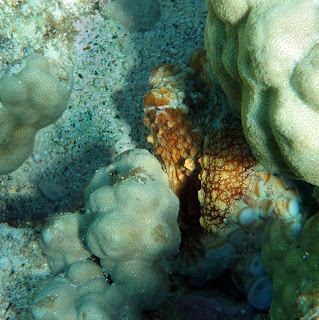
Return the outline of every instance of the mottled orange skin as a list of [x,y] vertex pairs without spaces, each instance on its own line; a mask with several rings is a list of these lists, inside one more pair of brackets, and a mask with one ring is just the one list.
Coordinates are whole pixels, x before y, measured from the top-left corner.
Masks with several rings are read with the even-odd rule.
[[145,109],[144,124],[150,127],[151,133],[147,140],[153,144],[155,153],[161,157],[170,181],[170,186],[177,196],[180,196],[183,191],[186,182],[190,177],[198,174],[198,159],[202,145],[202,137],[198,125],[192,119],[192,110],[183,102],[188,99],[191,100],[187,95],[184,82],[189,76],[192,70],[188,70],[184,71],[180,68],[174,67],[171,65],[164,65],[155,69],[150,77],[151,91],[145,94],[144,101]]
[[[217,117],[209,122],[208,128],[200,161],[202,169],[200,177],[201,181],[201,189],[199,193],[199,200],[202,208],[200,222],[204,229],[227,237],[239,228],[243,228],[252,231],[263,227],[270,218],[295,219],[295,207],[299,199],[296,189],[289,187],[281,177],[273,175],[266,171],[254,157],[242,131],[240,120],[229,113],[221,111]],[[244,210],[252,215],[251,222],[243,223],[241,219]]]
[[[262,228],[267,220],[274,217],[279,217],[285,219],[294,219],[296,215],[298,198],[296,190],[288,187],[280,177],[272,175],[263,169],[253,155],[250,148],[245,139],[240,121],[230,112],[226,103],[221,96],[215,93],[205,96],[201,90],[208,86],[212,86],[211,82],[205,84],[209,78],[207,72],[201,71],[208,66],[202,52],[198,50],[191,60],[191,64],[196,70],[169,65],[165,65],[155,68],[150,78],[151,90],[144,96],[145,112],[144,123],[151,128],[151,134],[147,139],[153,144],[155,152],[161,157],[167,172],[171,187],[179,198],[183,207],[188,207],[188,197],[194,198],[194,192],[199,189],[198,198],[201,212],[200,223],[206,232],[214,233],[229,238],[236,230],[241,229],[253,231]],[[208,110],[209,115],[200,129],[196,121],[199,117],[196,110]],[[183,211],[189,214],[197,209],[194,206]],[[202,141],[201,132],[205,132],[204,145]],[[200,188],[196,187],[199,180],[201,184]]]
[[[246,142],[242,131],[240,120],[230,116],[227,119],[223,118],[217,128],[212,128],[212,134],[207,135],[205,139],[205,144],[202,157],[200,161],[202,169],[201,178],[201,189],[199,193],[199,198],[202,208],[201,225],[207,230],[219,233],[221,229],[230,227],[233,223],[230,212],[236,208],[239,211],[242,204],[239,205],[238,201],[242,200],[249,194],[251,194],[251,187],[255,178],[254,174],[254,170],[258,163]],[[209,124],[213,127],[213,122]]]
[[255,158],[244,136],[240,120],[231,113],[224,97],[212,89],[213,84],[210,75],[210,71],[203,51],[197,50],[190,60],[190,68],[183,68],[170,65],[166,65],[155,68],[150,78],[151,90],[144,96],[145,112],[144,122],[150,129],[151,133],[147,140],[153,144],[155,153],[161,158],[170,180],[170,186],[179,198],[181,206],[179,219],[182,235],[182,241],[178,258],[179,273],[190,277],[208,280],[220,275],[230,269],[233,282],[244,293],[250,295],[259,278],[251,272],[252,258],[259,258],[263,240],[263,231],[267,222],[272,219],[280,219],[292,225],[298,225],[300,218],[298,203],[300,199],[297,190],[284,179],[267,172]]

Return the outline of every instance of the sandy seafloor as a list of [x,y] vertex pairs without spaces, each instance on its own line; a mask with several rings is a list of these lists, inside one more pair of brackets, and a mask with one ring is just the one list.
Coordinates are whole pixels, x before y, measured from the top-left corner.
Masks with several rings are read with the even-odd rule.
[[148,90],[148,77],[154,67],[163,63],[185,64],[193,49],[204,46],[204,32],[206,9],[204,0],[161,0],[161,17],[149,32],[129,32],[116,21],[102,17],[98,9],[98,2],[86,0],[0,0],[0,77],[21,70],[21,60],[35,52],[44,54],[55,68],[60,78],[64,79],[72,59],[74,67],[74,89],[66,111],[58,121],[38,132],[32,156],[16,171],[8,175],[0,176],[0,319],[28,319],[27,313],[31,300],[38,289],[38,284],[50,274],[45,258],[36,240],[43,224],[56,213],[72,210],[83,187],[95,170],[111,163],[114,156],[126,150],[134,148],[150,148],[146,141],[148,131],[143,124],[143,96]]

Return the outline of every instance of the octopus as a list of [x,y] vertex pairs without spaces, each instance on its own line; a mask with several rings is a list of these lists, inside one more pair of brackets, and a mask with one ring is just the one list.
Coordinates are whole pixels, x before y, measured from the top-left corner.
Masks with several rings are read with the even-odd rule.
[[154,69],[150,78],[150,82],[152,89],[144,96],[145,114],[143,123],[151,128],[151,132],[147,140],[153,144],[155,153],[161,157],[168,175],[171,189],[180,197],[187,182],[188,178],[195,174],[198,167],[198,159],[202,146],[202,137],[201,128],[194,119],[195,99],[199,97],[190,96],[195,90],[197,82],[193,80],[195,72],[189,68],[185,70],[177,66],[169,64]]
[[161,158],[164,168],[168,175],[171,189],[173,190],[180,200],[181,205],[180,214],[180,224],[188,225],[192,224],[192,220],[198,220],[200,206],[198,201],[197,192],[200,186],[198,178],[200,167],[198,161],[203,144],[203,138],[201,126],[194,118],[194,114],[203,100],[205,96],[200,87],[201,83],[195,78],[195,71],[189,67],[185,69],[171,64],[167,64],[154,69],[150,78],[150,82],[152,89],[144,96],[145,114],[143,123],[151,129],[151,133],[147,140],[153,144],[155,153]]
[[144,124],[150,128],[150,135],[147,140],[152,143],[155,152],[161,159],[170,181],[170,186],[182,202],[181,215],[185,217],[199,212],[199,223],[206,233],[210,233],[229,239],[241,230],[252,231],[262,229],[271,218],[298,220],[300,199],[297,189],[285,178],[270,173],[257,161],[245,139],[240,121],[230,110],[223,95],[214,90],[210,80],[205,51],[199,50],[192,55],[189,67],[183,67],[167,64],[154,68],[149,80],[151,89],[144,97],[145,112]]

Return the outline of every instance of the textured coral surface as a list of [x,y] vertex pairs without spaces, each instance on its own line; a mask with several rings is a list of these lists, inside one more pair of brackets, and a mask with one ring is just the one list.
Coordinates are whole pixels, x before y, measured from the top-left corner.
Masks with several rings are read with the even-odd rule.
[[[163,260],[177,253],[180,242],[180,233],[177,221],[179,202],[173,191],[169,189],[167,176],[163,171],[159,162],[147,150],[135,149],[118,156],[113,164],[97,171],[86,188],[86,214],[72,213],[61,214],[45,228],[42,234],[42,242],[44,251],[49,258],[51,270],[56,276],[43,286],[41,291],[34,301],[32,308],[33,318],[37,320],[58,319],[62,320],[89,319],[143,319],[142,310],[155,310],[165,301],[169,291],[169,277],[163,267]],[[95,262],[93,254],[97,257]]]
[[25,59],[26,66],[19,74],[0,79],[0,102],[4,105],[0,110],[0,123],[1,127],[0,142],[0,175],[7,174],[17,169],[31,154],[35,137],[38,130],[55,122],[62,114],[66,107],[73,88],[73,74],[69,72],[69,82],[66,88],[60,82],[53,68],[45,57],[38,55],[33,55]]
[[[318,213],[308,219],[305,224],[300,235],[301,226],[296,224],[289,224],[278,221],[275,221],[266,228],[264,244],[262,250],[262,256],[265,269],[272,279],[273,285],[273,298],[270,310],[271,317],[276,320],[293,319],[298,318],[298,302],[299,306],[300,314],[306,315],[309,310],[309,317],[312,309],[319,305],[316,297],[316,293],[319,285],[318,262],[319,249],[318,245],[319,215]],[[308,319],[317,319],[315,316]]]
[[269,1],[240,1],[240,6],[237,0],[217,1],[207,0],[208,12],[205,40],[210,63],[226,94],[231,108],[241,117],[245,135],[257,159],[271,172],[302,179],[313,184],[319,185],[319,149],[318,138],[319,116],[316,107],[319,101],[318,82],[319,33],[318,4],[313,0]]

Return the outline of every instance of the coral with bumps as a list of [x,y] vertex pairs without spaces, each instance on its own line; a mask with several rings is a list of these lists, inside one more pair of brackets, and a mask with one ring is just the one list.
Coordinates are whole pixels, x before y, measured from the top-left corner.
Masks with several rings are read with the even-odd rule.
[[133,304],[127,296],[124,290],[119,286],[113,286],[107,282],[100,266],[96,262],[85,260],[74,263],[70,266],[65,274],[60,274],[55,277],[42,289],[33,302],[32,311],[32,319],[54,320],[57,319],[61,320],[94,319],[120,319],[141,320],[140,315],[131,306]]
[[31,154],[33,147],[35,136],[38,130],[53,123],[61,116],[67,105],[73,86],[73,75],[70,73],[67,87],[63,86],[47,59],[40,55],[33,55],[25,59],[26,66],[19,74],[6,77],[0,79],[0,99],[2,106],[0,109],[0,124],[1,128],[0,139],[0,174],[7,174],[17,169]]
[[[81,216],[70,213],[69,214],[65,213],[65,214],[54,220],[42,231],[41,244],[44,249],[45,247],[45,253],[49,263],[50,270],[55,273],[65,269],[75,262],[85,260],[91,257],[91,253],[85,249],[84,245],[79,237],[79,231],[81,220]],[[65,226],[69,226],[66,230]]]
[[304,180],[313,184],[319,185],[319,149],[318,138],[319,117],[316,107],[319,101],[318,81],[319,35],[319,14],[317,1],[303,0],[239,1],[232,0],[222,1],[207,0],[208,13],[205,38],[209,61],[225,92],[233,111],[240,115],[245,136],[256,158],[268,171]]
[[167,296],[168,290],[168,280],[167,275],[161,267],[159,261],[178,252],[180,241],[180,234],[177,222],[177,218],[179,210],[179,202],[173,191],[169,189],[167,177],[162,170],[158,161],[145,150],[135,150],[121,155],[114,164],[105,169],[97,171],[90,183],[86,192],[87,204],[87,210],[86,215],[89,226],[86,235],[87,245],[94,254],[99,257],[102,265],[115,283],[125,286],[126,292],[135,298],[135,305],[144,310],[149,310],[157,308]]
[[[264,236],[264,244],[262,250],[262,257],[264,266],[266,271],[272,279],[273,287],[273,298],[270,310],[270,314],[273,320],[296,319],[299,315],[308,316],[301,319],[317,319],[309,315],[319,306],[317,296],[319,282],[318,261],[319,249],[318,245],[319,223],[319,213],[317,213],[307,220],[302,229],[300,224],[288,224],[281,221],[273,221],[266,229]],[[298,306],[300,311],[298,315]]]
[[[86,209],[85,214],[73,213],[65,213],[48,225],[42,234],[42,245],[50,263],[50,268],[56,275],[42,290],[33,303],[32,314],[35,320],[46,319],[74,320],[79,319],[143,319],[142,312],[156,309],[166,300],[169,290],[168,274],[164,270],[164,260],[177,253],[180,242],[180,233],[177,221],[179,202],[173,191],[169,189],[167,176],[163,171],[160,164],[148,151],[136,149],[119,155],[113,164],[96,172],[85,191]],[[94,256],[99,258],[99,263],[93,262]],[[113,284],[108,283],[109,278]],[[109,275],[107,280],[104,275]]]

